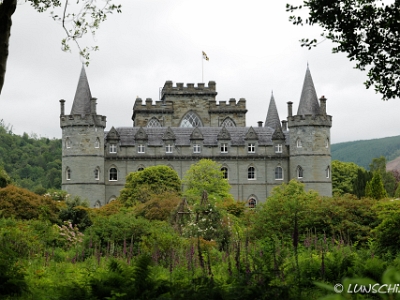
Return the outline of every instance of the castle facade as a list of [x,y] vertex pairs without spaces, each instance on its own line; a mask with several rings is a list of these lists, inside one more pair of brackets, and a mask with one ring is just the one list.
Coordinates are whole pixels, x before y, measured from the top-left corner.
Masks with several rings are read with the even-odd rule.
[[215,160],[222,165],[221,170],[231,186],[231,192],[237,200],[246,201],[251,208],[266,199],[274,187],[295,178],[304,183],[307,189],[312,189],[325,196],[332,196],[330,137],[330,129],[332,125],[332,117],[326,113],[326,100],[324,96],[318,99],[310,71],[307,67],[297,114],[293,114],[293,102],[288,102],[288,115],[286,120],[280,120],[273,95],[270,100],[265,122],[260,122],[255,126],[246,127],[246,100],[242,99],[216,102],[216,82],[210,81],[207,86],[203,83],[185,85],[178,82],[175,87],[171,81],[167,81],[160,92],[160,100],[154,101],[148,97],[145,101],[137,97],[133,107],[133,127],[113,127],[106,132],[106,116],[97,114],[97,99],[92,97],[84,67],[82,69],[70,114],[65,114],[65,100],[60,100],[61,111],[60,118],[63,145],[62,154],[62,189],[72,195],[87,199],[92,207],[100,207],[117,198],[128,174],[155,165],[167,165],[174,169],[181,178],[192,164],[204,158]]

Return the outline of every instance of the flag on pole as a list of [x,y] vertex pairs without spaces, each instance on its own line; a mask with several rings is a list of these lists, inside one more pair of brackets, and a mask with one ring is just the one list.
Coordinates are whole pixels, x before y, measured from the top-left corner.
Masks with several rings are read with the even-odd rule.
[[203,50],[202,52],[203,58],[208,61],[209,61],[209,59],[207,55]]

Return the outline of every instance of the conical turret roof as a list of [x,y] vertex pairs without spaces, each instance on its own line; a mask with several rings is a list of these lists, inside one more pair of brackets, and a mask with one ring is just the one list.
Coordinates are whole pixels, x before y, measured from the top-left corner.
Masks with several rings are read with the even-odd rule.
[[307,68],[306,73],[304,81],[299,105],[297,115],[316,115],[320,113],[320,108],[316,92],[314,85],[309,68],[307,65]]
[[264,127],[270,127],[273,129],[274,129],[281,126],[280,120],[277,109],[273,93],[272,92],[266,119],[265,122]]
[[80,115],[90,114],[91,112],[91,98],[92,98],[84,66],[82,64],[82,67],[80,77],[78,83],[76,92],[73,104],[71,111],[71,115],[79,114]]

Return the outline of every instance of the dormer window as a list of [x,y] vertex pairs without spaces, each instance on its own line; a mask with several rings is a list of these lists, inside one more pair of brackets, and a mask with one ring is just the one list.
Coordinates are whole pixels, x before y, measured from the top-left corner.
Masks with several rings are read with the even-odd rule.
[[117,153],[117,145],[115,144],[110,144],[109,149],[109,153]]
[[222,154],[223,153],[228,153],[228,144],[226,143],[222,143],[220,149]]
[[253,143],[248,143],[248,153],[255,153],[255,144]]
[[165,150],[166,148],[166,153],[173,153],[173,145],[169,144],[167,146],[166,144]]
[[138,153],[145,153],[145,145],[141,144],[139,144],[138,147]]
[[198,144],[194,144],[193,147],[193,153],[201,153],[201,146]]
[[275,147],[275,153],[282,153],[282,144],[276,144]]

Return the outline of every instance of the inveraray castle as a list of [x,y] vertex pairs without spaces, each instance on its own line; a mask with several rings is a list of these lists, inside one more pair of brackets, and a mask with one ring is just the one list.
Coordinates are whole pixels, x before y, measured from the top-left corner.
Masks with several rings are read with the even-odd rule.
[[326,98],[323,96],[318,100],[310,71],[307,67],[297,112],[293,114],[293,102],[287,102],[288,114],[286,120],[280,120],[273,95],[270,100],[269,106],[265,105],[266,117],[265,122],[258,122],[257,126],[246,127],[246,100],[242,98],[237,101],[233,98],[228,101],[216,101],[217,92],[215,82],[192,84],[166,82],[160,93],[160,100],[154,101],[149,97],[145,101],[137,97],[133,106],[133,127],[113,127],[106,132],[106,116],[97,113],[96,105],[97,99],[92,97],[84,67],[82,69],[70,114],[65,114],[65,100],[60,100],[61,109],[60,122],[63,143],[62,156],[62,189],[72,195],[87,199],[92,207],[99,207],[117,198],[128,174],[155,165],[166,165],[174,169],[182,178],[191,165],[203,158],[215,160],[222,165],[221,170],[231,186],[231,192],[237,200],[246,201],[251,208],[259,202],[265,201],[274,187],[295,178],[304,183],[307,190],[312,189],[326,196],[332,196],[331,169],[330,133],[333,117],[326,114]]

